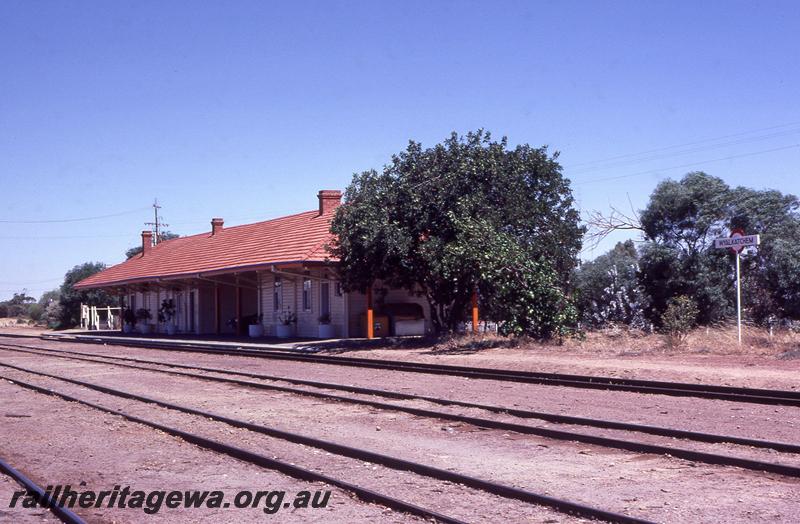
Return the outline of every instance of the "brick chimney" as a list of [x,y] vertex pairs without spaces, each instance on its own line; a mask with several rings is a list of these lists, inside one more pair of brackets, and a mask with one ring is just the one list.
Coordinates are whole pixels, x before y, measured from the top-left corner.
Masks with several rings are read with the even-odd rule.
[[153,246],[153,232],[149,230],[146,230],[141,232],[142,242],[142,256],[148,255]]
[[325,214],[332,213],[341,203],[342,192],[338,190],[320,190],[318,194],[319,204],[319,214],[320,216]]
[[224,222],[223,218],[212,218],[211,222],[212,230],[211,232],[212,236],[216,234],[221,231],[222,231]]

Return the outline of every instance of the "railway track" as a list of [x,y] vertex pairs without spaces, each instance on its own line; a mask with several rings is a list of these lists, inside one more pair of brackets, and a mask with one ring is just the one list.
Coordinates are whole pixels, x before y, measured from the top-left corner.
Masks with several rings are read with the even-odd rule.
[[[399,400],[417,400],[439,405],[479,409],[493,413],[503,413],[525,419],[536,419],[554,423],[620,430],[712,443],[728,443],[766,449],[789,453],[800,453],[800,444],[796,444],[684,430],[648,425],[573,416],[453,400],[421,395],[334,383],[307,380],[273,375],[191,365],[101,354],[43,348],[34,346],[1,344],[0,348],[46,352],[56,356],[60,354],[77,358],[84,358],[91,362],[104,363],[99,358],[109,360],[215,373],[230,376],[238,376],[274,382],[281,382],[327,390],[335,390]],[[281,387],[277,388],[285,392],[304,394],[308,391]],[[341,397],[329,397],[334,400],[342,400]],[[321,398],[329,398],[328,394]]]
[[[579,431],[559,430],[399,405],[373,400],[335,395],[328,393],[229,378],[161,369],[145,366],[98,360],[98,355],[57,350],[33,351],[29,349],[9,349],[7,344],[0,344],[0,349],[32,354],[154,372],[251,388],[278,391],[334,401],[366,406],[383,410],[402,412],[428,418],[455,421],[479,427],[508,431],[564,441],[574,441],[632,452],[665,455],[707,464],[731,466],[758,471],[765,471],[796,478],[800,477],[800,467],[738,457],[727,454],[712,453],[671,446],[658,445],[623,439],[594,435]],[[362,394],[410,400],[421,400],[442,405],[452,405],[482,409],[496,413],[508,413],[573,425],[582,425],[654,434],[693,441],[719,443],[723,442],[762,448],[791,453],[800,453],[800,446],[795,444],[679,430],[667,428],[534,412],[522,410],[510,410],[499,407],[363,388],[277,377],[212,368],[203,368],[123,357],[104,356],[100,358],[179,368],[199,370],[233,376],[242,375],[263,380],[293,382],[321,389],[341,389]],[[31,370],[1,362],[0,365],[27,372]]]
[[[391,456],[232,418],[222,415],[175,404],[99,385],[9,365],[1,364],[8,368],[30,374],[81,386],[112,396],[159,406],[168,409],[200,417],[293,443],[314,447],[346,457],[378,464],[397,470],[408,471],[438,480],[457,483],[505,498],[548,507],[556,511],[581,517],[625,524],[643,524],[649,521],[553,497]],[[51,388],[47,388],[0,373],[0,378],[18,386],[33,391],[83,405],[102,412],[118,416],[180,438],[195,445],[304,480],[324,482],[351,492],[363,500],[384,505],[391,508],[428,519],[449,523],[458,523],[462,521],[303,467],[258,454],[235,446],[230,443],[211,439],[129,413],[123,410],[110,408]]]
[[146,341],[120,340],[116,337],[70,337],[59,335],[48,335],[40,337],[44,340],[126,346],[148,349],[195,352],[236,356],[242,356],[323,364],[464,377],[479,379],[541,384],[546,385],[637,392],[637,393],[692,397],[772,405],[800,406],[800,391],[777,390],[684,383],[569,374],[534,372],[489,368],[433,364],[405,361],[392,361],[363,358],[328,356],[304,353],[283,349],[247,349],[225,348],[199,343],[174,343],[166,341]]
[[49,494],[29,478],[9,464],[8,462],[0,458],[0,472],[12,478],[30,494],[34,494],[41,503],[60,520],[66,524],[86,524],[84,520],[67,508],[59,507]]

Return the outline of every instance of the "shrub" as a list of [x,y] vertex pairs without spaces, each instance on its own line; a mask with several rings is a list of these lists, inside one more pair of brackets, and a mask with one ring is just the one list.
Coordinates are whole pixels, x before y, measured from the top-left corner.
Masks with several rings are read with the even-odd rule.
[[61,320],[63,317],[62,307],[59,301],[53,300],[46,305],[44,311],[43,318],[49,329],[55,329],[61,325]]
[[582,321],[591,327],[601,327],[617,324],[624,324],[634,328],[643,329],[646,325],[644,310],[648,305],[648,299],[639,283],[639,259],[633,241],[629,240],[624,243],[618,243],[611,251],[583,264],[576,272],[575,284]]
[[36,322],[40,321],[44,314],[44,309],[41,305],[37,304],[32,304],[29,308],[28,315],[30,319]]
[[136,314],[133,310],[129,308],[124,308],[122,316],[124,323],[132,326],[136,324],[137,320]]
[[145,308],[140,308],[136,310],[135,315],[137,319],[137,320],[141,321],[145,324],[150,318],[151,320],[152,316],[149,310]]
[[690,331],[695,325],[698,317],[699,311],[696,303],[692,298],[682,295],[669,300],[665,311],[661,318],[663,331],[667,336],[668,344],[672,347],[678,346],[684,342]]

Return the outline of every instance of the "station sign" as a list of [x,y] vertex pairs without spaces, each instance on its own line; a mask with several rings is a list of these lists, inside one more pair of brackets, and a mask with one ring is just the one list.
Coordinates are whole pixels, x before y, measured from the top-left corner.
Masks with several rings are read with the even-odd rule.
[[740,253],[745,247],[760,245],[760,235],[745,235],[741,229],[733,229],[730,236],[726,238],[716,238],[714,241],[714,248],[729,249],[736,255],[735,259],[737,302],[737,313],[738,341],[740,347],[742,343],[741,292]]
[[728,248],[737,253],[746,247],[751,246],[756,246],[760,244],[760,235],[745,235],[740,231],[736,230],[732,232],[731,237],[716,238],[714,241],[715,248]]

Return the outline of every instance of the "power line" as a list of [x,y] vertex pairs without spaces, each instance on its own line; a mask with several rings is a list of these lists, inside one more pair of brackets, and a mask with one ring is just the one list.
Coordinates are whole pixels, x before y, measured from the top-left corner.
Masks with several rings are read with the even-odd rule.
[[148,207],[134,209],[117,213],[96,216],[76,218],[60,219],[34,220],[0,220],[0,223],[9,224],[33,224],[56,223],[64,223],[86,221],[96,220],[120,216],[139,212],[148,209]]
[[22,286],[32,284],[39,284],[51,282],[64,279],[62,277],[53,278],[44,280],[36,281],[22,282],[0,281],[0,285],[15,285]]
[[800,125],[800,122],[793,122],[784,124],[726,135],[668,146],[648,150],[636,153],[623,154],[596,160],[582,162],[569,165],[568,167],[571,168],[592,164],[603,163],[610,161],[637,156],[642,155],[656,153],[673,149],[732,138],[760,132]]
[[747,157],[800,147],[800,144],[794,144],[792,145],[776,148],[720,158],[683,164],[679,165],[644,171],[623,175],[585,180],[573,182],[576,185],[615,180],[644,175],[656,173],[666,170],[692,167],[698,165]]
[[613,168],[649,162],[657,160],[679,156],[737,145],[761,141],[788,136],[800,133],[800,128],[771,134],[748,138],[718,143],[705,146],[686,149],[644,157],[607,163],[592,168],[588,168],[570,171],[571,175],[596,172]]
[[40,236],[0,236],[0,239],[5,240],[49,240],[72,239],[86,239],[109,238],[128,238],[136,236],[136,234],[115,234],[113,235],[72,235]]
[[[617,167],[688,154],[707,150],[782,137],[800,133],[800,128],[781,131],[759,136],[740,139],[717,144],[676,151],[671,153],[641,158],[632,158],[638,156],[655,153],[659,153],[679,148],[723,140],[730,138],[741,137],[760,132],[786,128],[800,125],[800,121],[736,133],[653,149],[637,153],[624,154],[597,160],[577,163],[564,166],[567,171],[578,166],[607,163],[606,165],[570,172],[569,175],[589,173]],[[702,161],[625,175],[575,182],[577,184],[619,179],[647,174],[668,169],[674,169],[713,162],[745,157],[798,147],[798,143],[789,146],[731,156],[718,159]],[[443,174],[429,179],[422,181],[411,187],[414,189],[438,180]],[[626,158],[632,159],[608,164],[609,162]]]

